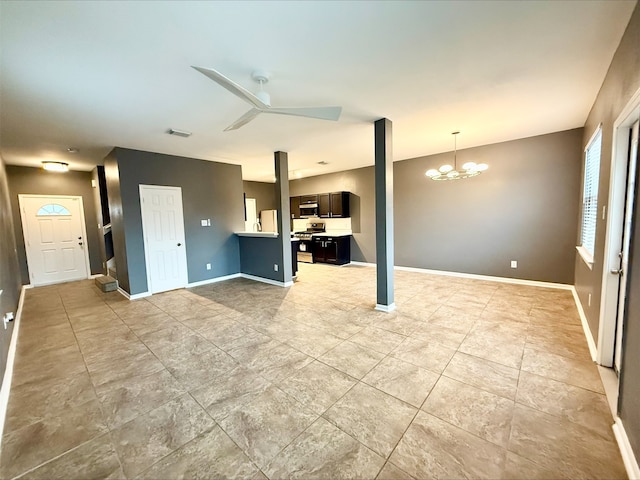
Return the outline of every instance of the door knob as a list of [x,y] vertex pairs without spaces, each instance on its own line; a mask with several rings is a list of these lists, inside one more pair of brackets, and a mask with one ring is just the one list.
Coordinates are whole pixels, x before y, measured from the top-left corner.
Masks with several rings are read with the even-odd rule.
[[83,242],[79,242],[78,245],[82,246],[83,244]]
[[178,247],[182,245],[181,243],[177,243],[177,245]]

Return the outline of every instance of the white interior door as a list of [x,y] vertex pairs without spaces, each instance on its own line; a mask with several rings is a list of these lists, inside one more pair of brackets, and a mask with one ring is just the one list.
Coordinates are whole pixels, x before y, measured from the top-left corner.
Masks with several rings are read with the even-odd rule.
[[633,206],[636,189],[635,182],[637,164],[638,148],[638,136],[639,124],[637,121],[632,128],[632,136],[629,151],[629,167],[627,177],[627,186],[626,193],[622,248],[620,254],[620,267],[618,271],[620,278],[620,286],[619,290],[616,323],[615,348],[614,365],[616,372],[620,371],[622,352],[622,339],[624,320],[624,311],[627,288],[627,278],[632,219]]
[[140,191],[142,222],[144,239],[148,286],[150,292],[154,293],[186,287],[188,279],[182,199],[182,191],[180,187],[140,185]]
[[90,275],[83,209],[81,197],[27,195],[18,195],[31,285],[35,286],[58,283],[88,278]]

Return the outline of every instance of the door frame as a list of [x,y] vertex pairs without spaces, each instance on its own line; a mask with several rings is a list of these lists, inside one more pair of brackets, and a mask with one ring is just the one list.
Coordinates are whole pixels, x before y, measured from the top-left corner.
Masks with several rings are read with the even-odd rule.
[[145,220],[144,204],[142,198],[143,194],[143,190],[164,189],[174,190],[180,192],[180,196],[182,215],[182,225],[183,233],[185,237],[184,241],[184,248],[183,250],[185,270],[184,272],[183,285],[176,288],[184,288],[189,284],[188,261],[186,254],[186,234],[184,220],[184,207],[181,187],[161,185],[157,185],[139,184],[139,199],[141,211],[141,225],[143,237],[145,263],[147,286],[147,292],[152,295],[155,293],[161,293],[166,290],[154,292],[152,288],[151,277],[151,271],[149,263],[149,248],[147,236],[145,231],[144,218]]
[[91,275],[89,253],[89,245],[85,220],[83,200],[82,196],[60,195],[25,194],[18,194],[20,216],[22,225],[24,246],[29,274],[29,281],[31,286],[41,286],[52,285],[60,283],[65,283],[68,281],[52,282],[46,282],[35,284],[32,283],[32,273],[31,266],[33,262],[30,256],[29,249],[27,244],[28,240],[27,236],[28,234],[24,208],[23,199],[30,198],[52,199],[61,198],[72,200],[76,198],[79,202],[80,218],[80,226],[86,248],[84,249],[85,271],[87,280]]
[[[627,182],[627,171],[629,156],[629,141],[631,129],[634,123],[640,119],[640,89],[638,89],[619,115],[613,125],[612,154],[606,227],[601,296],[596,360],[597,364],[607,367],[613,367],[615,355],[616,325],[620,276],[610,274],[610,270],[619,268],[619,250],[623,234],[624,222],[625,197]],[[640,185],[636,185],[635,195],[640,194]]]

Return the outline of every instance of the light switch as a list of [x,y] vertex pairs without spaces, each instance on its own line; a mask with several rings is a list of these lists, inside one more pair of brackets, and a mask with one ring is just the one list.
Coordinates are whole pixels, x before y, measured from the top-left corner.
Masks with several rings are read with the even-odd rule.
[[202,220],[201,221],[201,226],[205,227],[208,226],[208,220],[204,219]]

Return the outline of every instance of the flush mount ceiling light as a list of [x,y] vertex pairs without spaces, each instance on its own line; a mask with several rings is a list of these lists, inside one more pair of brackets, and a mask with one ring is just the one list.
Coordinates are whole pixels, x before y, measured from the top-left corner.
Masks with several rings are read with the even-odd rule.
[[434,180],[438,181],[445,180],[454,180],[468,178],[479,175],[479,174],[488,169],[488,165],[484,163],[477,164],[474,162],[468,162],[462,165],[462,169],[458,170],[457,165],[457,135],[461,132],[457,131],[452,133],[454,136],[454,165],[446,164],[442,165],[438,170],[434,169],[430,169],[424,174]]
[[63,162],[47,161],[43,161],[42,163],[43,169],[50,171],[59,172],[66,172],[70,169],[68,169],[68,164]]
[[322,165],[328,165],[328,162],[323,160],[322,161],[318,161],[317,164]]
[[180,130],[170,128],[167,132],[168,134],[182,137],[187,138],[192,135],[192,132],[191,132]]
[[75,147],[69,147],[68,149],[67,147],[67,152],[73,154],[75,154],[79,152],[79,149]]

